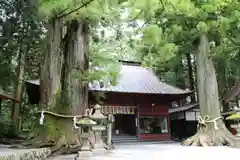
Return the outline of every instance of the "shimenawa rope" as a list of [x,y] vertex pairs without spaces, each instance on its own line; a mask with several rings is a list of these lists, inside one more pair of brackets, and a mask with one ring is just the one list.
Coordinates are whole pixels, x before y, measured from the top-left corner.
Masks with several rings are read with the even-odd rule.
[[[48,111],[41,111],[40,110],[41,116],[39,120],[39,124],[42,125],[43,125],[44,121],[44,113],[46,113],[54,116],[61,117],[69,118],[73,117],[73,127],[76,129],[80,128],[76,125],[77,119],[78,118],[83,116],[81,115],[72,116],[70,115],[63,115],[55,113]],[[89,110],[85,111],[85,115],[89,115],[91,110],[87,111]]]
[[44,111],[41,111],[41,116],[39,122],[40,125],[43,125],[44,119]]
[[223,118],[221,116],[213,119],[211,121],[209,115],[206,115],[202,117],[200,116],[199,115],[198,124],[198,130],[200,128],[200,124],[201,125],[205,127],[205,133],[207,130],[207,124],[209,123],[213,123],[214,125],[214,129],[218,130],[217,121],[218,120]]

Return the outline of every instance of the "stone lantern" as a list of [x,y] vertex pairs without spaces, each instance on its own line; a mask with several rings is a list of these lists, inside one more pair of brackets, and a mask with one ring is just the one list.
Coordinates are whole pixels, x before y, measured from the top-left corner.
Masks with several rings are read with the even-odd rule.
[[93,130],[95,134],[95,139],[96,137],[95,141],[93,152],[98,152],[98,153],[100,152],[101,153],[105,151],[104,144],[104,143],[101,138],[102,134],[102,132],[106,130],[106,126],[104,125],[103,125],[107,118],[107,117],[102,114],[101,111],[101,106],[97,104],[94,108],[95,110],[94,114],[91,117],[93,120],[97,122],[97,125],[93,126],[92,125],[92,130]]
[[235,129],[237,133],[236,134],[237,137],[240,137],[240,122],[239,124],[240,120],[240,109],[238,108],[235,109],[236,113],[233,114],[226,118],[226,120],[232,120],[238,122],[236,124],[232,124],[231,127],[232,128],[234,128]]
[[80,151],[78,153],[77,158],[76,156],[75,160],[81,160],[87,158],[89,158],[92,154],[91,147],[90,143],[88,139],[90,137],[90,133],[89,132],[91,127],[97,124],[95,121],[91,120],[89,116],[84,115],[83,118],[76,122],[76,126],[78,126],[80,131],[80,136],[82,140],[82,143]]

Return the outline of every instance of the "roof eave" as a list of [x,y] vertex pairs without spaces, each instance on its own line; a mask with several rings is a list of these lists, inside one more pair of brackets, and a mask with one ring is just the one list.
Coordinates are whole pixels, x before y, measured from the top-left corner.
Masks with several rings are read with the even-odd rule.
[[116,93],[131,94],[140,94],[155,95],[177,95],[175,96],[180,95],[187,96],[193,94],[195,91],[186,92],[184,93],[185,92],[181,93],[164,93],[158,92],[160,93],[152,92],[126,92],[126,91],[124,92],[120,91],[104,90],[93,89],[89,89],[89,91],[96,92],[101,92],[112,93]]

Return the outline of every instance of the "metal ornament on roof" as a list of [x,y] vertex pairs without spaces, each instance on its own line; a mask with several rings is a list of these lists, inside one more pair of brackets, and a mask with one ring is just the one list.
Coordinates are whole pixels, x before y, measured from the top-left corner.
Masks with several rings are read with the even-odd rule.
[[89,85],[88,85],[90,89],[102,89],[107,88],[111,86],[110,80],[107,78],[99,80],[94,80],[94,81],[89,83]]

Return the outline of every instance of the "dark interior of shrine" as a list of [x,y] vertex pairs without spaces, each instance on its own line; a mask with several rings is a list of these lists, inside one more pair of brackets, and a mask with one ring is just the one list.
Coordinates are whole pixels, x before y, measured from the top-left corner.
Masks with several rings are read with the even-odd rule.
[[133,136],[136,136],[137,132],[136,131],[136,115],[128,115],[120,114],[116,114],[115,116],[114,114],[115,122],[114,120],[113,134],[118,134],[120,135],[125,134]]

